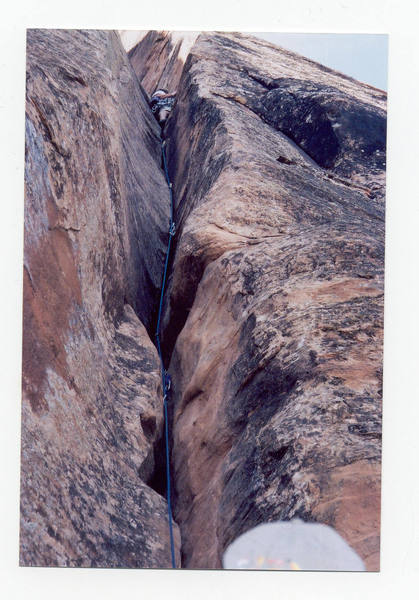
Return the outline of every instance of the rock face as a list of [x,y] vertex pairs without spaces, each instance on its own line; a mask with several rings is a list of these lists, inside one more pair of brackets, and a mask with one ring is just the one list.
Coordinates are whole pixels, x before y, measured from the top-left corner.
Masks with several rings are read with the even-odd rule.
[[148,32],[137,45],[132,48],[128,53],[132,66],[144,89],[151,95],[157,87],[167,88],[171,92],[177,88],[186,58],[198,34],[194,32],[167,32],[154,30]]
[[[238,34],[202,34],[189,53],[178,87],[178,102],[166,128],[170,166],[176,196],[177,246],[170,283],[170,302],[166,305],[164,341],[174,385],[172,458],[176,490],[175,517],[181,528],[183,567],[220,568],[223,550],[239,535],[261,522],[298,517],[332,525],[359,554],[371,571],[379,568],[382,331],[383,327],[384,207],[386,107],[385,93],[255,38]],[[140,79],[150,77],[143,65],[156,63],[164,39],[140,43],[130,57]],[[179,72],[176,68],[166,87],[176,86]]]
[[[175,191],[177,231],[163,319],[163,347],[173,382],[171,413],[175,518],[182,535],[182,567],[219,568],[224,549],[238,536],[261,522],[298,518],[332,525],[372,569],[379,569],[379,551],[386,101],[385,93],[247,35],[206,33],[196,36],[150,31],[127,56],[114,32],[33,30],[28,32],[27,89],[21,516],[21,564],[116,567],[170,567],[167,507],[161,477],[162,394],[157,353],[152,341],[168,233],[169,193],[161,167],[159,129],[146,100],[156,86],[177,89],[178,101],[165,129],[171,177]],[[175,525],[176,549],[180,565],[180,533]]]
[[[26,131],[23,379],[20,563],[33,566],[170,567],[166,500],[147,485],[154,471],[154,449],[162,433],[162,406],[158,356],[147,331],[153,326],[156,299],[160,286],[169,214],[169,195],[160,166],[160,132],[117,35],[113,32],[29,30],[27,42],[27,108]],[[180,544],[177,530],[177,553]]]

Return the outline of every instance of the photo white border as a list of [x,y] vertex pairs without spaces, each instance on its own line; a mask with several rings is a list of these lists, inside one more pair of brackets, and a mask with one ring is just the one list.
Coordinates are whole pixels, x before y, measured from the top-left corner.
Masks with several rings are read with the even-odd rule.
[[[1,521],[0,594],[5,598],[55,599],[162,598],[202,599],[259,598],[323,600],[416,598],[419,587],[419,524],[418,511],[419,401],[416,380],[418,368],[419,311],[418,307],[419,273],[418,265],[419,203],[417,188],[419,124],[418,2],[348,0],[299,0],[292,2],[280,0],[188,2],[181,0],[155,0],[149,3],[119,0],[73,0],[65,4],[51,0],[11,1],[2,6],[0,67],[1,71],[0,100],[2,191],[0,235],[2,297],[1,302],[1,378],[2,402],[0,512]],[[20,447],[21,276],[22,270],[25,43],[25,27],[120,29],[212,30],[314,32],[389,33],[389,95],[387,195],[383,461],[382,541],[381,572],[376,574],[193,571],[61,569],[18,568],[18,504]]]

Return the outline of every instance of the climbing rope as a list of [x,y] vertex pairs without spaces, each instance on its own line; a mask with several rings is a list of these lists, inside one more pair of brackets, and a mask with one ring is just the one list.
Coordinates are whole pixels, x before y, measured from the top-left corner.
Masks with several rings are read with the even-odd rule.
[[155,336],[157,349],[160,358],[164,408],[165,434],[166,466],[167,494],[168,515],[170,538],[172,568],[176,568],[173,528],[173,520],[171,502],[171,485],[170,466],[169,443],[168,410],[168,397],[171,385],[171,381],[170,376],[165,369],[162,355],[160,339],[160,330],[165,290],[172,239],[174,237],[176,230],[174,219],[174,206],[172,184],[170,180],[167,165],[165,146],[166,142],[161,138],[162,159],[165,175],[170,195],[170,215],[168,243],[167,248],[161,288],[160,299],[157,323]]

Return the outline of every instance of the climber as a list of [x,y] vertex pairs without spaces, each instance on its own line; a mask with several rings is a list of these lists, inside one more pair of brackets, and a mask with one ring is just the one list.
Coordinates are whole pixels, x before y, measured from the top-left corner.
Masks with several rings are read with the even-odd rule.
[[175,101],[176,92],[170,93],[166,90],[162,88],[158,88],[153,94],[151,98],[150,105],[151,109],[162,128],[164,127],[166,120],[174,105]]

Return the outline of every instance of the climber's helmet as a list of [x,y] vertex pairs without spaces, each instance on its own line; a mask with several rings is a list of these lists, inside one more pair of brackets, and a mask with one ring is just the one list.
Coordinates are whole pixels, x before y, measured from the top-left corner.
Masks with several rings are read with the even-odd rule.
[[152,97],[160,96],[168,93],[168,90],[167,90],[163,88],[158,88],[152,95]]

